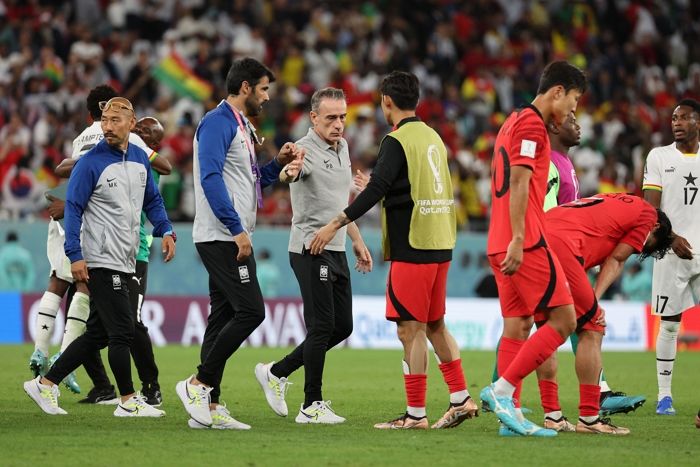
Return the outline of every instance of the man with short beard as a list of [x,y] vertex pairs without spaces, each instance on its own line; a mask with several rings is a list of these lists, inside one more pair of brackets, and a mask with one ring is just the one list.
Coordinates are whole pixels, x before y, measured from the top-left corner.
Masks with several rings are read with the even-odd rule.
[[196,131],[193,146],[193,170],[196,207],[193,231],[193,240],[209,276],[211,310],[201,349],[201,362],[197,374],[177,383],[176,390],[191,418],[187,424],[192,428],[247,429],[251,427],[234,419],[224,405],[219,403],[220,385],[227,360],[265,319],[264,302],[256,276],[256,266],[250,237],[255,227],[257,209],[262,206],[262,188],[275,182],[284,166],[302,154],[293,143],[285,143],[277,156],[263,167],[259,168],[254,144],[260,144],[248,117],[256,117],[269,99],[268,90],[275,77],[269,69],[254,59],[245,58],[234,62],[228,73],[226,81],[228,97],[202,118]]

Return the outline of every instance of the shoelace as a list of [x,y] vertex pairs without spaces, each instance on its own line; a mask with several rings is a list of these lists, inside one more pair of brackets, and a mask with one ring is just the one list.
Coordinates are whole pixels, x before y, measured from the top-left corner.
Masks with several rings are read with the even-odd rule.
[[141,393],[137,393],[135,397],[137,405],[141,406],[145,406],[148,405],[147,400],[147,398]]
[[272,384],[272,388],[274,389],[275,393],[278,398],[283,399],[286,395],[288,391],[290,385],[294,384],[283,377],[278,379],[278,381],[274,381],[271,377],[269,380]]
[[323,410],[325,409],[329,411],[334,414],[336,414],[335,413],[331,407],[331,401],[329,400],[327,401],[321,401],[321,403],[319,409],[319,410]]
[[602,424],[609,426],[613,428],[618,428],[617,426],[612,423],[610,418],[605,417],[601,417],[600,419],[599,417],[599,422]]
[[56,386],[46,389],[41,389],[42,397],[47,398],[53,407],[58,407],[58,396],[60,396],[60,393]]
[[222,401],[217,407],[215,410],[218,414],[222,417],[232,418],[230,412],[227,408],[226,403]]
[[[195,387],[188,382],[187,387],[188,392],[194,396],[193,404],[197,406],[201,406],[203,401],[204,402],[207,398],[206,402],[207,406],[209,404],[208,397],[209,392],[214,388],[208,388],[204,386]],[[190,388],[194,388],[194,390],[190,390]]]

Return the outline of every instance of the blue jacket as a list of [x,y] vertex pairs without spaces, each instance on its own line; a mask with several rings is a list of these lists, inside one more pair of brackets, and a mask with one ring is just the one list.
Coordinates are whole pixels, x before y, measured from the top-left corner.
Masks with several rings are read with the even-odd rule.
[[[250,234],[254,231],[257,209],[257,198],[254,175],[247,146],[244,137],[247,128],[240,129],[231,107],[226,101],[222,101],[217,107],[206,114],[199,124],[193,142],[193,164],[194,186],[196,208],[193,229],[193,239],[195,243],[213,241],[233,241],[233,236],[245,231]],[[277,181],[282,166],[274,159],[261,168],[261,186],[264,187]],[[242,115],[243,125],[249,125],[248,120]]]
[[84,259],[89,268],[106,268],[128,273],[135,272],[135,259],[139,244],[140,216],[142,209],[154,227],[153,235],[159,237],[173,230],[167,216],[163,202],[152,177],[146,152],[130,143],[126,152],[110,147],[104,139],[77,161],[72,171],[68,184],[65,209],[65,230],[66,238],[64,246],[66,255],[72,262]]

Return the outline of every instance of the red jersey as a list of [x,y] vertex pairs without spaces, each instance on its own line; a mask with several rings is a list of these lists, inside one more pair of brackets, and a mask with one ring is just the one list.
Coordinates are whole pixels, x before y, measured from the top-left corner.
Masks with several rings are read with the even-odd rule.
[[626,243],[639,253],[658,218],[654,206],[637,196],[620,193],[607,193],[584,198],[553,208],[546,213],[546,231],[548,236],[555,235],[571,245],[575,254],[583,259],[583,265],[585,269],[602,264],[619,243]]
[[525,217],[524,248],[533,247],[541,241],[544,231],[544,212],[543,208],[549,170],[551,149],[548,134],[542,116],[534,106],[530,105],[510,114],[500,129],[496,139],[491,168],[492,175],[491,192],[491,213],[487,249],[488,255],[506,252],[512,237],[512,231],[510,217],[510,169],[514,166],[522,166],[530,168],[533,172],[529,184],[529,192]]

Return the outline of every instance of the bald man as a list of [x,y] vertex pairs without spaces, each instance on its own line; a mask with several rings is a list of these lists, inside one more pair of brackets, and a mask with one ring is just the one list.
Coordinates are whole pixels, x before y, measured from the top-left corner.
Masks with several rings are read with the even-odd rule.
[[130,346],[134,336],[134,323],[129,300],[129,276],[134,274],[139,241],[135,228],[143,210],[154,227],[153,235],[163,237],[162,248],[166,263],[175,255],[175,237],[163,203],[152,176],[147,153],[129,142],[129,134],[137,125],[132,103],[122,97],[115,97],[99,104],[104,138],[75,163],[68,185],[65,212],[65,252],[71,263],[71,273],[75,280],[87,283],[90,294],[90,314],[85,332],[68,346],[47,374],[24,383],[24,389],[43,411],[52,415],[65,415],[66,411],[59,407],[57,384],[80,365],[86,356],[107,346],[110,366],[114,374],[121,399],[113,415],[119,417],[160,417],[166,414],[146,403],[146,399],[134,391],[131,375]]

